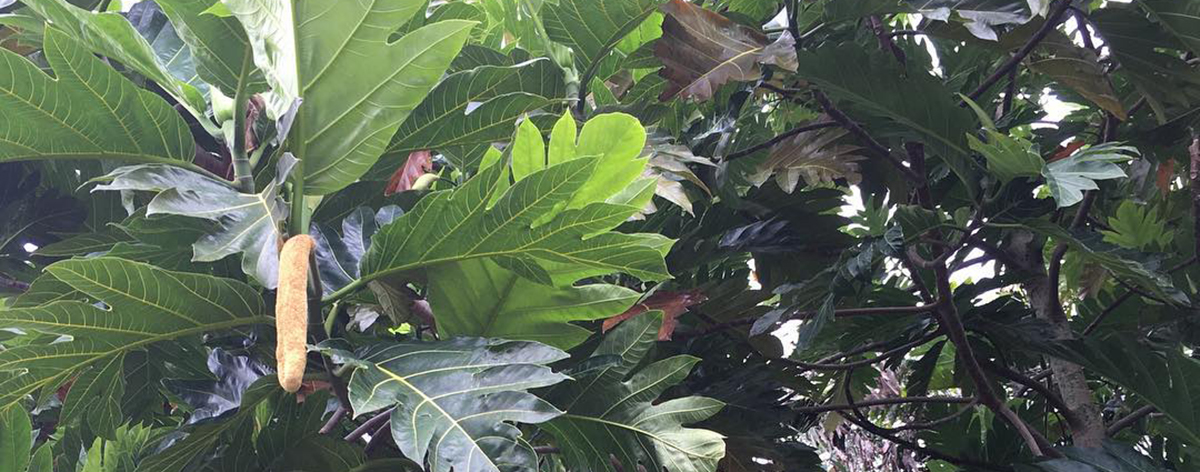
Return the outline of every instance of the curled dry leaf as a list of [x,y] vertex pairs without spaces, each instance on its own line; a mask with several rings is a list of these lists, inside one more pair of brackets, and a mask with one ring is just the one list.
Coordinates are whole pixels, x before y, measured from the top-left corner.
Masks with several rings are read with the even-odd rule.
[[707,296],[695,289],[686,291],[667,291],[657,292],[620,314],[607,319],[603,322],[602,329],[606,333],[624,321],[647,312],[657,310],[663,312],[663,322],[660,327],[657,339],[661,341],[670,340],[677,324],[677,320],[689,307],[707,301]]
[[776,145],[771,149],[769,157],[758,167],[758,172],[749,179],[758,186],[763,183],[773,174],[780,188],[789,193],[793,192],[797,186],[801,177],[810,185],[832,182],[836,179],[845,179],[851,184],[858,184],[862,179],[857,162],[866,159],[854,153],[862,148],[857,146],[835,143],[848,133],[843,128],[828,128],[801,133]]
[[730,81],[747,81],[759,79],[762,75],[761,64],[773,64],[786,69],[795,70],[797,61],[791,36],[783,36],[773,44],[767,36],[756,30],[737,23],[723,16],[681,0],[673,0],[660,8],[667,14],[662,26],[663,35],[656,43],[654,54],[665,64],[660,73],[669,83],[660,96],[660,100],[666,101],[675,97],[694,98],[701,101],[709,99],[720,86]]
[[306,364],[306,344],[308,319],[307,308],[307,287],[309,256],[314,244],[313,239],[307,235],[297,235],[287,240],[280,254],[276,308],[277,349],[276,353],[278,380],[282,388],[289,392],[296,392],[301,386]]

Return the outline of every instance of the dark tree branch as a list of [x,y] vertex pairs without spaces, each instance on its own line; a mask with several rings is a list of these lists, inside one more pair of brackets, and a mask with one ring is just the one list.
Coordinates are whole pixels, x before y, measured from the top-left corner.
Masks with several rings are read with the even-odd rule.
[[1106,435],[1110,437],[1114,436],[1121,431],[1137,423],[1143,418],[1156,411],[1155,407],[1150,404],[1132,412],[1128,415],[1113,422],[1106,430]]
[[1059,396],[1042,383],[998,363],[985,360],[982,365],[987,369],[1008,380],[1019,384],[1038,393],[1065,418],[1070,424],[1078,424],[1080,420],[1073,410],[1071,410]]
[[930,403],[963,404],[976,402],[976,398],[964,397],[928,396],[926,397],[905,397],[873,399],[860,401],[853,404],[831,405],[821,405],[806,407],[797,407],[793,410],[802,413],[821,413],[833,411],[845,411],[864,407],[898,405],[903,404],[914,404],[918,403],[925,404]]
[[365,422],[346,436],[343,439],[349,442],[353,442],[357,440],[367,433],[373,431],[382,425],[388,422],[395,407],[389,409],[377,414]]
[[988,77],[972,92],[968,96],[971,100],[976,101],[994,85],[1014,69],[1061,23],[1070,4],[1070,0],[1059,0],[1055,5],[1042,26],[1025,44],[999,68]]
[[330,434],[337,425],[349,412],[350,410],[345,407],[339,405],[339,406],[331,416],[329,420],[325,423],[319,431],[320,434]]
[[[907,449],[926,456],[959,465],[973,466],[981,469],[1002,472],[1010,472],[1014,470],[1009,466],[998,465],[961,458],[949,455],[933,449],[924,447],[918,444],[898,436],[875,424],[868,419],[858,409],[853,407],[857,405],[849,387],[851,383],[847,381],[843,383],[848,404],[852,407],[850,415],[841,415],[847,420],[865,430],[885,440]],[[848,379],[852,372],[847,372]]]
[[898,47],[893,41],[891,36],[887,34],[882,21],[878,15],[872,15],[867,18],[868,25],[876,36],[881,50],[888,51],[892,54],[901,65],[906,65],[907,61],[906,55],[903,50]]
[[900,30],[896,30],[888,31],[886,34],[893,37],[897,36],[918,35],[930,35],[927,32],[919,30],[912,30],[902,29]]
[[919,175],[892,154],[888,148],[874,139],[859,125],[835,106],[823,92],[815,91],[814,97],[829,116],[866,144],[867,149],[888,161],[906,178],[914,182],[921,182],[924,176]]
[[933,420],[922,422],[916,422],[893,428],[881,428],[891,432],[899,432],[915,430],[933,429],[953,421],[965,414],[974,410],[979,403],[977,398],[971,398],[972,401],[957,411],[949,415]]
[[851,362],[839,363],[810,363],[786,358],[774,359],[775,361],[799,367],[806,370],[848,370],[873,364],[895,357],[902,355],[908,352],[913,348],[929,342],[941,335],[939,332],[935,332],[913,341],[904,344],[871,358]]
[[558,454],[562,451],[558,447],[552,446],[536,446],[532,449],[538,454]]
[[[1135,294],[1133,291],[1127,291],[1108,305],[1093,320],[1082,332],[1083,337],[1089,335],[1095,331],[1107,317]],[[1191,265],[1197,260],[1196,255],[1165,271],[1169,274],[1185,268]]]
[[[913,306],[909,307],[874,307],[838,309],[834,311],[834,317],[841,317],[866,316],[891,314],[896,315],[906,315],[926,313],[932,311],[933,307],[925,306]],[[759,317],[745,317],[717,324],[696,332],[680,334],[675,336],[675,340],[684,340],[708,335],[728,329],[754,324]],[[808,318],[816,315],[819,311],[813,310],[795,312],[780,319],[780,323],[791,320]]]
[[748,156],[763,150],[768,149],[792,137],[805,132],[822,129],[841,126],[838,122],[818,122],[797,127],[782,133],[764,142],[745,149],[733,152],[726,156],[724,160],[728,161]]
[[[1193,138],[1193,142],[1189,148],[1190,165],[1189,178],[1189,183],[1192,199],[1195,230],[1200,231],[1200,136]],[[1195,235],[1194,250],[1196,255],[1200,255],[1200,232],[1196,232]]]
[[0,276],[0,290],[13,291],[23,293],[29,290],[30,284],[25,282]]

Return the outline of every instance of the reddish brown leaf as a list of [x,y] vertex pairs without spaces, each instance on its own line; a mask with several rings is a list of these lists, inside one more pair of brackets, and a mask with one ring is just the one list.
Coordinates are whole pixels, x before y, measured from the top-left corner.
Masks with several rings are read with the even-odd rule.
[[391,177],[384,191],[386,197],[398,193],[411,189],[413,184],[422,175],[432,170],[432,152],[427,150],[421,150],[412,152],[403,166],[398,169]]
[[1175,161],[1169,159],[1159,164],[1157,170],[1156,183],[1161,195],[1165,196],[1169,194],[1171,181],[1173,180],[1175,172]]
[[1064,146],[1059,147],[1047,162],[1053,162],[1068,157],[1087,143],[1080,141],[1076,141]]
[[659,331],[658,337],[660,341],[670,340],[677,323],[677,318],[687,311],[688,307],[704,302],[708,298],[697,290],[677,292],[666,291],[655,293],[642,302],[637,304],[620,314],[609,318],[603,322],[602,331],[606,332],[612,329],[622,322],[648,311],[659,310],[663,311],[663,323]]
[[773,64],[779,67],[795,69],[796,59],[791,37],[786,35],[774,44],[761,32],[737,23],[725,17],[682,0],[673,0],[660,8],[667,14],[662,26],[664,35],[656,42],[654,53],[666,66],[659,73],[669,81],[659,100],[666,101],[678,96],[705,101],[722,85],[732,80],[739,81],[757,80],[762,76],[760,64]]

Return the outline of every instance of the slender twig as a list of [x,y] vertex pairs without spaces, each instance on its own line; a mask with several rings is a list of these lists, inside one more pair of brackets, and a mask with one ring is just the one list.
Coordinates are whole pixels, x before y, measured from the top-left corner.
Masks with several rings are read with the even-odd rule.
[[918,175],[914,170],[908,167],[885,146],[876,140],[859,125],[847,115],[835,106],[832,102],[823,92],[815,91],[814,97],[829,116],[836,121],[866,144],[868,149],[885,159],[900,171],[902,175],[911,181],[918,182],[923,181],[923,176]]
[[[905,307],[873,307],[838,309],[834,311],[834,317],[870,316],[887,314],[904,315],[918,314],[930,312],[934,309],[929,306],[907,306]],[[710,326],[700,331],[676,335],[675,340],[682,340],[704,336],[728,329],[755,324],[759,316],[741,318]],[[778,322],[781,323],[789,320],[809,318],[817,315],[818,310],[809,310],[807,311],[798,311],[781,318]]]
[[367,433],[373,431],[381,425],[388,422],[395,407],[394,407],[379,413],[369,419],[346,436],[344,438],[345,441],[352,442],[357,440]]
[[862,407],[881,406],[905,404],[926,403],[938,403],[959,404],[972,403],[976,401],[973,397],[964,397],[928,396],[926,397],[908,397],[884,398],[864,400],[852,404],[821,405],[805,407],[797,407],[793,410],[800,413],[820,413],[834,411],[844,411]]
[[774,361],[798,367],[807,370],[849,370],[884,361],[907,353],[913,348],[924,344],[936,338],[942,334],[936,332],[910,342],[899,346],[874,357],[851,362],[839,363],[810,363],[786,358],[776,359]]
[[558,447],[552,446],[536,446],[532,449],[538,454],[558,454],[562,451]]
[[[981,462],[949,455],[902,438],[880,427],[869,420],[857,408],[852,408],[852,415],[841,415],[845,419],[865,430],[883,439],[910,450],[933,458],[959,465],[967,465],[987,470],[1006,472],[1013,470],[1011,467]],[[853,396],[850,388],[850,382],[846,381],[844,385],[845,394],[848,404],[852,406],[858,405]],[[852,373],[848,372],[846,376],[847,380]]]
[[938,419],[922,422],[916,422],[893,428],[882,428],[890,432],[900,432],[913,430],[932,429],[951,422],[965,414],[972,411],[977,407],[979,403],[977,398],[971,398],[972,401],[953,413]]
[[930,34],[925,31],[919,30],[903,29],[901,30],[893,30],[886,33],[889,36],[893,36],[918,35],[922,35],[926,36]]
[[29,290],[30,284],[25,282],[0,276],[0,289],[19,292],[25,292]]
[[1151,405],[1147,405],[1134,411],[1128,415],[1113,422],[1106,430],[1106,435],[1110,437],[1115,435],[1124,429],[1129,427],[1135,424],[1146,416],[1156,411],[1155,407]]
[[830,121],[813,123],[797,127],[784,132],[762,143],[731,153],[725,157],[726,161],[732,160],[751,155],[755,153],[772,147],[792,137],[805,132],[827,128],[836,127],[841,125],[837,122]]
[[[1082,332],[1083,337],[1089,335],[1097,329],[1105,319],[1125,302],[1134,296],[1135,292],[1131,291],[1127,291],[1104,308]],[[1167,270],[1168,274],[1176,272],[1193,264],[1197,260],[1197,256],[1193,256],[1188,259]]]
[[1047,403],[1059,411],[1068,422],[1072,424],[1078,424],[1080,420],[1073,410],[1069,409],[1061,397],[1040,382],[997,363],[985,360],[983,364],[984,367],[1000,376],[1017,383],[1036,392],[1046,399]]
[[994,85],[1000,80],[1005,77],[1023,61],[1061,22],[1070,4],[1070,0],[1060,0],[1055,5],[1042,26],[1030,39],[999,68],[988,77],[972,92],[967,96],[972,100],[976,101]]

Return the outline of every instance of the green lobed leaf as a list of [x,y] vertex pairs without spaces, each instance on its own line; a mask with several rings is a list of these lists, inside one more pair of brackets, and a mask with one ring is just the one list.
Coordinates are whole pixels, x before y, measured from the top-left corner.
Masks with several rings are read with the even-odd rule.
[[[546,106],[566,95],[561,69],[548,59],[540,58],[511,64],[484,65],[452,74],[439,83],[404,122],[388,147],[387,156],[406,156],[410,151],[485,144],[505,140],[512,131],[512,123],[520,116]],[[396,167],[396,163],[386,166],[382,160],[380,166],[387,167],[388,173]]]
[[1200,74],[1177,55],[1169,53],[1163,49],[1179,49],[1183,47],[1167,29],[1150,21],[1134,9],[1109,7],[1097,11],[1091,18],[1095,23],[1098,34],[1104,38],[1113,58],[1123,66],[1114,72],[1116,76],[1126,78],[1142,92],[1162,124],[1170,119],[1172,110],[1176,108],[1191,109],[1200,104]]
[[593,117],[580,133],[578,143],[552,143],[547,159],[565,159],[509,185],[507,165],[487,165],[478,175],[452,191],[435,192],[423,198],[412,210],[377,232],[361,264],[362,281],[473,258],[490,258],[499,265],[542,284],[567,285],[585,277],[621,272],[647,280],[660,280],[668,276],[661,254],[670,241],[656,235],[631,235],[609,232],[639,209],[621,202],[604,201],[637,179],[646,162],[639,157],[646,135],[633,117],[616,114]]
[[394,41],[389,41],[390,33],[421,11],[422,2],[395,0],[342,4],[277,2],[262,0],[227,0],[223,1],[245,27],[254,51],[255,62],[264,72],[274,95],[268,106],[279,117],[298,100],[303,100],[291,129],[290,149],[303,164],[306,195],[328,195],[356,181],[374,165],[399,127],[436,84],[468,38],[475,21],[447,20],[421,27]]
[[0,410],[0,470],[19,472],[24,472],[30,463],[30,455],[32,448],[32,425],[29,416],[21,405],[11,405]]
[[[154,81],[186,108],[198,119],[204,119],[205,101],[199,91],[184,81],[170,74],[164,64],[160,62],[152,47],[119,12],[94,12],[76,7],[64,0],[31,0],[23,3],[58,29],[64,32],[90,52],[108,57]],[[96,90],[109,90],[97,86]]]
[[1136,148],[1109,143],[1079,149],[1066,158],[1047,163],[1041,171],[1059,208],[1072,206],[1082,200],[1084,191],[1099,189],[1095,181],[1123,178],[1127,176],[1117,163],[1124,163],[1136,157],[1139,153]]
[[[458,336],[480,336],[541,342],[560,349],[568,349],[580,344],[592,334],[590,330],[570,322],[600,320],[622,313],[639,299],[640,293],[615,285],[597,284],[578,286],[548,287],[534,283],[485,259],[475,259],[452,264],[440,265],[430,269],[428,276],[429,303],[437,320],[437,330],[443,337]],[[472,287],[465,292],[462,287]]]
[[659,396],[667,389],[682,381],[699,359],[689,356],[676,356],[638,367],[653,346],[662,322],[662,312],[651,312],[626,321],[607,334],[592,355],[592,359],[615,357],[617,361],[575,376],[573,380],[550,391],[546,397],[566,413],[544,424],[542,428],[554,436],[567,464],[580,470],[599,471],[634,470],[638,467],[676,472],[713,472],[726,451],[722,436],[712,431],[683,427],[683,425],[703,421],[719,411],[725,404],[716,400],[695,396],[678,398],[656,403]]
[[1166,247],[1173,239],[1175,234],[1167,229],[1166,221],[1158,217],[1158,209],[1148,209],[1130,200],[1124,200],[1117,209],[1115,216],[1110,217],[1106,220],[1111,230],[1101,231],[1105,241],[1130,249],[1141,250],[1158,247]]
[[[238,82],[246,56],[252,54],[247,34],[235,17],[219,17],[204,12],[214,5],[213,0],[155,0],[170,20],[177,34],[188,47],[194,60],[196,72],[203,81],[217,87],[231,97],[236,93]],[[250,91],[262,90],[266,84],[261,72],[254,70],[248,85]]]
[[390,420],[392,438],[405,456],[418,463],[429,462],[431,472],[468,471],[537,470],[537,456],[521,438],[520,430],[511,423],[541,423],[562,413],[547,402],[524,390],[555,385],[567,377],[552,371],[545,365],[566,358],[566,353],[538,343],[472,338],[457,338],[452,340],[433,342],[409,342],[375,347],[361,359],[372,366],[354,371],[349,384],[350,399],[356,416],[394,406]]
[[1194,54],[1200,54],[1200,2],[1193,0],[1138,0],[1138,4],[1150,12],[1152,18],[1158,21],[1160,25],[1176,37]]
[[661,4],[663,0],[561,0],[557,4],[551,3],[543,7],[543,22],[549,39],[567,46],[572,49],[581,80],[589,80],[596,76],[604,58],[611,53],[622,39],[639,27]]
[[36,159],[101,159],[189,166],[194,153],[193,139],[185,123],[170,105],[152,92],[140,89],[92,55],[77,41],[53,27],[46,29],[45,55],[57,77],[52,79],[27,60],[7,50],[0,52],[0,106],[12,119],[0,120],[0,162]]
[[[28,345],[0,352],[0,371],[20,372],[0,383],[0,405],[9,407],[40,388],[53,388],[87,368],[91,368],[84,384],[76,386],[102,395],[80,393],[78,400],[89,404],[78,409],[93,426],[108,426],[121,418],[110,398],[123,375],[117,358],[131,351],[148,347],[156,343],[254,324],[269,324],[272,318],[263,315],[265,308],[261,298],[255,290],[241,282],[188,273],[166,271],[150,265],[109,257],[61,261],[48,267],[48,273],[70,287],[105,303],[108,310],[80,301],[57,301],[35,307],[0,310],[0,321],[7,327],[70,336],[73,341],[42,345]],[[96,410],[96,402],[103,402],[103,410]],[[68,405],[67,412],[76,411],[76,405]]]
[[158,192],[147,208],[146,216],[176,215],[216,222],[215,228],[194,241],[192,262],[214,262],[233,254],[242,253],[242,270],[268,289],[277,286],[278,246],[282,238],[279,227],[287,214],[287,208],[278,195],[278,181],[269,183],[259,194],[244,194],[215,179],[186,170],[159,165],[121,167],[103,178],[110,183],[96,186],[96,190],[129,190]]
[[1195,406],[1193,399],[1196,391],[1200,391],[1200,363],[1184,355],[1179,348],[1172,346],[1160,352],[1132,338],[1120,336],[1103,339],[1072,340],[1055,343],[1046,348],[1050,354],[1078,364],[1135,393],[1146,402],[1154,406],[1174,422],[1190,444],[1200,444],[1200,412]]
[[1003,183],[1007,183],[1019,177],[1035,177],[1040,175],[1045,165],[1045,161],[1040,155],[1033,151],[1033,146],[1031,142],[992,130],[986,130],[988,142],[984,142],[971,133],[967,135],[968,143],[972,149],[984,156],[988,166],[988,170]]

